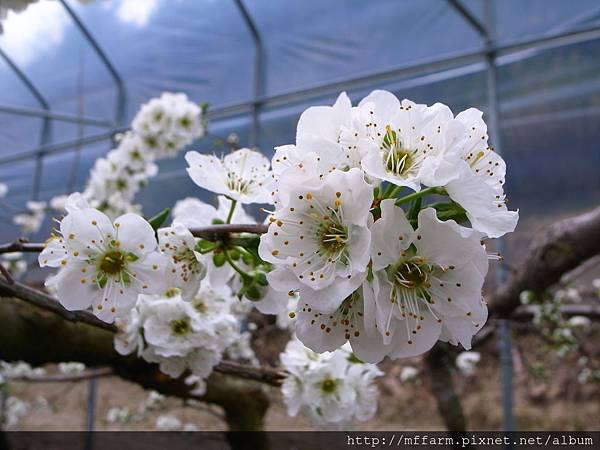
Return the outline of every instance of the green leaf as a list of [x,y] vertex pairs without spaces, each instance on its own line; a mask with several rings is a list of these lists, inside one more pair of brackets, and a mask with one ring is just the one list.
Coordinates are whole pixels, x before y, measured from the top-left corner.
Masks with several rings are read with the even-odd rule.
[[436,211],[437,216],[439,220],[444,221],[450,220],[454,220],[458,223],[462,223],[467,221],[466,211],[458,203],[452,202],[439,202],[431,205]]
[[150,219],[149,218],[148,222],[156,232],[164,223],[168,217],[170,213],[170,208],[166,208]]
[[422,197],[420,197],[415,200],[412,203],[408,213],[408,219],[411,220],[416,220],[421,209],[422,203]]
[[223,220],[215,218],[215,219],[212,220],[212,224],[215,225],[220,225],[226,223]]

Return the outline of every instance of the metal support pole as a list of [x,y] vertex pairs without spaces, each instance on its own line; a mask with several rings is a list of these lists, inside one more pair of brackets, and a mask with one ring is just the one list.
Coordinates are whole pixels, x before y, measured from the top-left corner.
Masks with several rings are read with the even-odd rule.
[[[342,90],[360,89],[370,85],[402,80],[429,73],[456,70],[471,65],[485,62],[485,51],[494,50],[497,58],[506,55],[510,55],[533,49],[544,49],[553,48],[600,39],[600,26],[596,25],[568,31],[549,36],[516,41],[508,44],[499,45],[492,49],[488,49],[457,53],[444,58],[438,58],[422,61],[418,63],[367,75],[334,81],[302,89],[294,90],[281,94],[260,97],[257,101],[247,101],[229,104],[210,109],[207,114],[209,118],[216,120],[251,112],[256,104],[262,106],[284,106],[293,104],[301,100],[333,94]],[[0,165],[34,157],[38,149],[0,159]],[[52,153],[67,150],[85,142],[77,139],[50,146]],[[111,134],[126,131],[125,127],[117,127],[107,133]],[[92,136],[92,142],[97,142],[99,136]]]
[[[488,51],[486,55],[486,76],[489,134],[493,139],[495,151],[501,155],[503,151],[500,127],[499,107],[497,87],[497,77],[496,54],[494,47],[493,36],[495,36],[495,27],[494,6],[492,2],[484,2],[485,16],[488,33]],[[515,430],[514,418],[513,385],[512,350],[509,322],[502,319],[499,323],[499,336],[502,394],[503,420],[503,429],[509,432]],[[496,273],[496,281],[498,285],[503,284],[506,280],[508,273],[504,264],[499,264]],[[498,251],[502,256],[506,254],[506,242],[503,236],[497,240]]]
[[85,450],[92,450],[93,446],[93,441],[95,425],[95,415],[97,392],[97,381],[95,378],[91,378],[88,382],[87,414],[86,419],[86,429],[85,446]]
[[[28,77],[4,51],[0,48],[0,55],[17,76],[34,96],[42,108],[47,111],[51,109],[48,102],[38,89]],[[36,162],[32,187],[32,200],[38,200],[43,167],[43,160],[44,152],[41,150],[35,154]],[[46,116],[43,120],[39,144],[41,149],[48,144],[50,139],[51,127],[50,117]]]
[[512,361],[512,355],[511,334],[509,324],[505,319],[498,320],[500,365],[501,369],[502,398],[503,414],[503,427],[504,431],[509,432],[515,431],[513,408],[513,391],[512,374],[513,370]]
[[[485,46],[487,115],[488,133],[494,143],[495,152],[502,154],[502,148],[497,87],[497,70],[496,65],[497,49],[494,41],[495,31],[494,5],[492,1],[484,2],[485,25],[481,23],[459,0],[448,0],[449,3],[478,34],[483,38]],[[512,357],[511,348],[510,331],[508,323],[504,320],[499,320],[499,342],[500,354],[504,431],[514,431],[513,403]],[[496,281],[498,285],[504,283],[507,277],[507,272],[505,266],[501,264],[496,273]],[[501,254],[505,254],[506,245],[504,238],[500,237],[497,241],[498,249]]]
[[261,37],[257,27],[250,15],[242,0],[234,0],[245,23],[252,37],[255,48],[254,73],[254,81],[252,109],[252,125],[250,139],[250,147],[257,147],[260,131],[260,113],[261,99],[264,95],[265,77],[264,67],[265,61],[265,55]]
[[67,12],[93,49],[97,55],[109,72],[115,83],[117,90],[117,102],[115,116],[115,120],[118,125],[123,125],[125,117],[126,92],[123,80],[114,66],[91,33],[75,12],[69,5],[66,0],[59,0]]
[[4,113],[29,117],[47,118],[52,120],[70,123],[90,125],[100,127],[111,127],[115,126],[115,123],[111,121],[99,118],[83,116],[73,114],[34,108],[10,105],[0,105],[0,112]]
[[61,143],[53,144],[38,148],[34,150],[20,153],[21,154],[11,155],[0,159],[0,165],[29,159],[36,156],[39,152],[43,152],[45,155],[61,153],[69,150],[80,145],[83,146],[107,140],[112,139],[115,134],[124,132],[128,130],[128,128],[116,128],[109,131],[85,137],[81,139],[75,139],[67,141]]

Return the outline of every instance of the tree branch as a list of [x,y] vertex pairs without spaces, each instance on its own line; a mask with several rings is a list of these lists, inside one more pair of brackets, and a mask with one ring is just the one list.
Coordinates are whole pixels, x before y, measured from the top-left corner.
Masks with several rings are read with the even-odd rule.
[[39,376],[26,376],[8,377],[7,381],[21,381],[41,383],[54,382],[73,382],[109,376],[114,374],[113,370],[109,367],[102,367],[98,368],[92,368],[84,370],[80,373],[70,374],[47,374]]
[[[264,224],[219,224],[206,227],[195,228],[189,229],[194,236],[207,240],[214,241],[227,238],[232,233],[241,233],[262,234],[267,233],[268,225]],[[44,248],[44,243],[30,243],[24,238],[20,238],[11,243],[0,244],[0,254],[4,253],[19,252],[27,252],[32,253],[41,252]]]
[[513,275],[488,298],[489,309],[492,314],[499,316],[507,316],[520,305],[520,292],[527,290],[540,294],[553,284],[559,281],[563,274],[574,269],[586,260],[600,253],[600,206],[590,212],[560,221],[553,224],[536,235],[532,241],[527,255]]
[[[100,320],[88,311],[68,311],[64,309],[56,299],[47,294],[17,282],[11,284],[4,280],[0,279],[0,297],[14,297],[42,309],[53,313],[70,322],[84,324],[114,333],[118,330],[113,324],[109,324]],[[235,376],[246,379],[257,381],[274,386],[280,386],[286,375],[284,371],[268,368],[263,368],[246,365],[230,361],[223,361],[213,369],[221,373]]]
[[0,254],[5,253],[19,252],[32,253],[41,252],[44,248],[44,244],[38,243],[29,243],[25,238],[21,238],[13,242],[0,245]]
[[222,224],[218,225],[214,225],[207,227],[190,229],[191,233],[196,237],[202,238],[208,240],[214,241],[226,238],[232,233],[243,233],[262,234],[267,233],[268,225],[264,224]]
[[[0,303],[0,319],[3,325],[0,329],[0,359],[8,361],[24,360],[34,365],[67,361],[78,361],[90,366],[103,366],[111,368],[115,375],[139,385],[146,389],[153,389],[165,395],[187,399],[192,398],[221,406],[224,410],[230,430],[262,430],[264,417],[269,401],[260,383],[227,376],[221,373],[214,373],[208,378],[206,394],[199,396],[192,394],[193,387],[185,383],[186,374],[176,379],[171,378],[161,372],[157,364],[149,363],[134,355],[124,356],[117,353],[112,345],[114,335],[111,331],[91,326],[86,323],[64,321],[63,317],[30,305],[13,298],[4,298]],[[237,373],[234,368],[224,368],[223,373]]]

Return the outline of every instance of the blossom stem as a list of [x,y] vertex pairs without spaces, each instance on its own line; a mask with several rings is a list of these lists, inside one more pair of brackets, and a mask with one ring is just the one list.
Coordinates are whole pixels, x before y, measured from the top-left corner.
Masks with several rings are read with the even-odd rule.
[[237,204],[237,200],[231,199],[231,205],[226,221],[227,224],[230,224],[235,208]]
[[220,245],[215,243],[215,244],[204,249],[199,250],[195,250],[199,253],[202,254],[206,254],[211,252],[215,250]]
[[446,191],[442,188],[438,187],[430,187],[417,192],[413,193],[397,199],[395,203],[397,206],[414,200],[423,197],[427,195],[431,195],[435,194],[444,195]]
[[232,268],[242,276],[246,276],[247,275],[240,267],[236,265],[226,250],[223,253],[225,257],[226,260]]

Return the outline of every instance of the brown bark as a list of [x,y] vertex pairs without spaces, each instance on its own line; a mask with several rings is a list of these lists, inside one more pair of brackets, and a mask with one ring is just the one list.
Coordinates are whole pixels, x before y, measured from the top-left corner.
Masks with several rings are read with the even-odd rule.
[[35,365],[68,361],[80,361],[91,367],[98,366],[110,367],[117,376],[142,386],[147,389],[153,389],[163,394],[183,398],[193,398],[221,406],[224,410],[227,422],[230,430],[262,430],[264,425],[264,416],[270,404],[261,384],[214,372],[208,380],[206,393],[199,398],[190,393],[190,387],[184,383],[185,375],[175,380],[161,373],[157,365],[148,363],[134,355],[126,356],[119,355],[114,349],[113,344],[114,333],[108,330],[90,326],[85,323],[65,321],[63,317],[25,303],[17,299],[4,297],[0,302],[0,359],[10,361],[23,360]]
[[531,243],[526,257],[507,281],[496,290],[488,300],[490,313],[499,316],[508,316],[520,303],[519,296],[522,291],[530,290],[535,293],[540,294],[549,287],[560,280],[561,276],[567,272],[574,269],[588,259],[600,253],[600,206],[592,211],[554,223],[537,234]]

